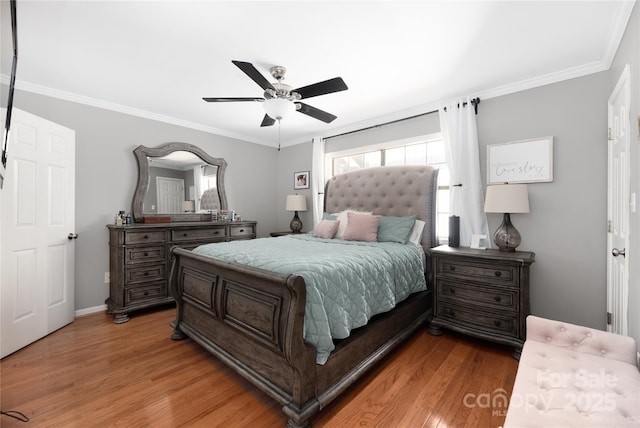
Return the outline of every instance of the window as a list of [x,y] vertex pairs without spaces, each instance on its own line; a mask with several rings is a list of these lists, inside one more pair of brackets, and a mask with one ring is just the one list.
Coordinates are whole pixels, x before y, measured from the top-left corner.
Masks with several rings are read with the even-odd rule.
[[438,177],[436,233],[439,241],[445,243],[448,239],[449,195],[449,171],[446,162],[444,145],[440,133],[425,136],[407,141],[397,142],[391,142],[377,146],[363,147],[354,150],[329,153],[325,157],[326,173],[327,177],[367,167],[396,165],[425,164],[439,169]]

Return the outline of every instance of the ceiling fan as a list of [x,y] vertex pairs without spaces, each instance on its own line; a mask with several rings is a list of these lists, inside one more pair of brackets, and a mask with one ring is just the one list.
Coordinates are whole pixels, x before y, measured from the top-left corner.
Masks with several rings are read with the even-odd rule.
[[338,117],[324,111],[299,101],[299,100],[349,89],[342,78],[338,77],[299,88],[293,89],[289,85],[282,83],[287,69],[281,66],[275,66],[270,69],[271,75],[278,81],[271,84],[251,63],[233,60],[232,62],[264,90],[264,98],[237,97],[233,98],[216,98],[206,97],[202,99],[207,102],[234,102],[253,101],[262,102],[266,113],[260,126],[272,126],[276,120],[281,120],[292,112],[297,111],[329,124]]

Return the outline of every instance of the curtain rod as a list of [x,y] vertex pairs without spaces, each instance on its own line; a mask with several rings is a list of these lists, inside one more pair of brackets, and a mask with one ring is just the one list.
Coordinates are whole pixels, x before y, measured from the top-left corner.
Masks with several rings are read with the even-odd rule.
[[[440,110],[434,110],[428,112],[415,115],[379,124],[374,125],[367,127],[330,136],[323,138],[326,140],[351,134],[368,130],[377,128],[396,123],[436,113]],[[478,105],[480,102],[480,98],[475,98],[471,100],[471,103],[474,107],[475,114],[477,115],[478,111]],[[464,108],[467,104],[467,102],[463,102],[462,105]],[[446,107],[444,109],[446,112]],[[460,107],[460,104],[457,105]]]

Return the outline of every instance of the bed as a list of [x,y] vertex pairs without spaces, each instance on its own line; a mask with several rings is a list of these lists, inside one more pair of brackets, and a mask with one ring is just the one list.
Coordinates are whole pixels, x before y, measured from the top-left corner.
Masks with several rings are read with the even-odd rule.
[[[312,417],[355,382],[431,317],[431,291],[428,287],[422,291],[412,292],[403,300],[394,303],[394,307],[370,318],[365,326],[354,328],[346,337],[333,340],[333,350],[319,363],[319,351],[305,339],[305,308],[307,301],[307,285],[302,274],[287,274],[209,256],[178,248],[172,248],[174,259],[170,276],[170,287],[177,304],[177,314],[172,339],[179,340],[188,336],[282,405],[290,428],[310,427]],[[417,219],[425,222],[420,244],[424,250],[436,245],[435,230],[435,200],[438,171],[428,166],[393,166],[369,168],[334,176],[325,185],[324,210],[328,213],[339,213],[349,209],[368,212],[378,215],[399,217],[415,215]],[[289,237],[261,239],[281,243]],[[428,271],[421,271],[426,279],[429,275]],[[296,237],[303,242],[306,237]]]

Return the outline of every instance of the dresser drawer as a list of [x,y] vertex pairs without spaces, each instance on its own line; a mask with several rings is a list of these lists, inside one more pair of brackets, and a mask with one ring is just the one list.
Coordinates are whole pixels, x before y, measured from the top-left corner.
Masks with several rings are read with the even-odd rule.
[[437,309],[437,316],[442,319],[451,323],[458,324],[465,330],[483,330],[491,334],[499,334],[503,336],[515,337],[519,337],[518,326],[518,315],[514,314],[494,313],[481,311],[474,308],[458,305],[447,302],[440,302]]
[[478,304],[484,307],[493,307],[500,310],[507,310],[517,312],[519,308],[519,290],[510,287],[502,288],[486,287],[479,285],[475,285],[465,284],[453,281],[441,280],[437,284],[437,292],[441,300],[454,303],[461,302],[471,304]]
[[437,266],[437,274],[444,278],[454,278],[467,279],[476,282],[482,282],[490,284],[497,284],[516,287],[518,286],[518,267],[514,266],[483,263],[445,258],[439,258]]
[[220,226],[222,227],[218,227],[203,229],[179,229],[171,231],[172,235],[172,241],[202,240],[211,240],[217,238],[225,239],[226,234],[226,230],[224,226]]
[[167,296],[167,287],[165,282],[160,283],[135,287],[132,287],[125,289],[125,305],[149,300],[153,300]]
[[254,235],[255,233],[255,226],[253,225],[244,225],[240,226],[239,224],[238,226],[232,225],[234,226],[230,226],[230,236],[233,237],[250,237]]
[[154,243],[165,243],[166,235],[164,231],[125,231],[125,244],[131,244]]
[[131,265],[139,263],[159,261],[164,261],[166,257],[166,249],[164,245],[163,246],[141,247],[130,247],[125,249],[125,262],[127,265]]
[[126,275],[125,280],[127,284],[139,282],[146,282],[156,280],[164,280],[166,277],[166,263],[163,262],[148,266],[133,267],[125,269]]

